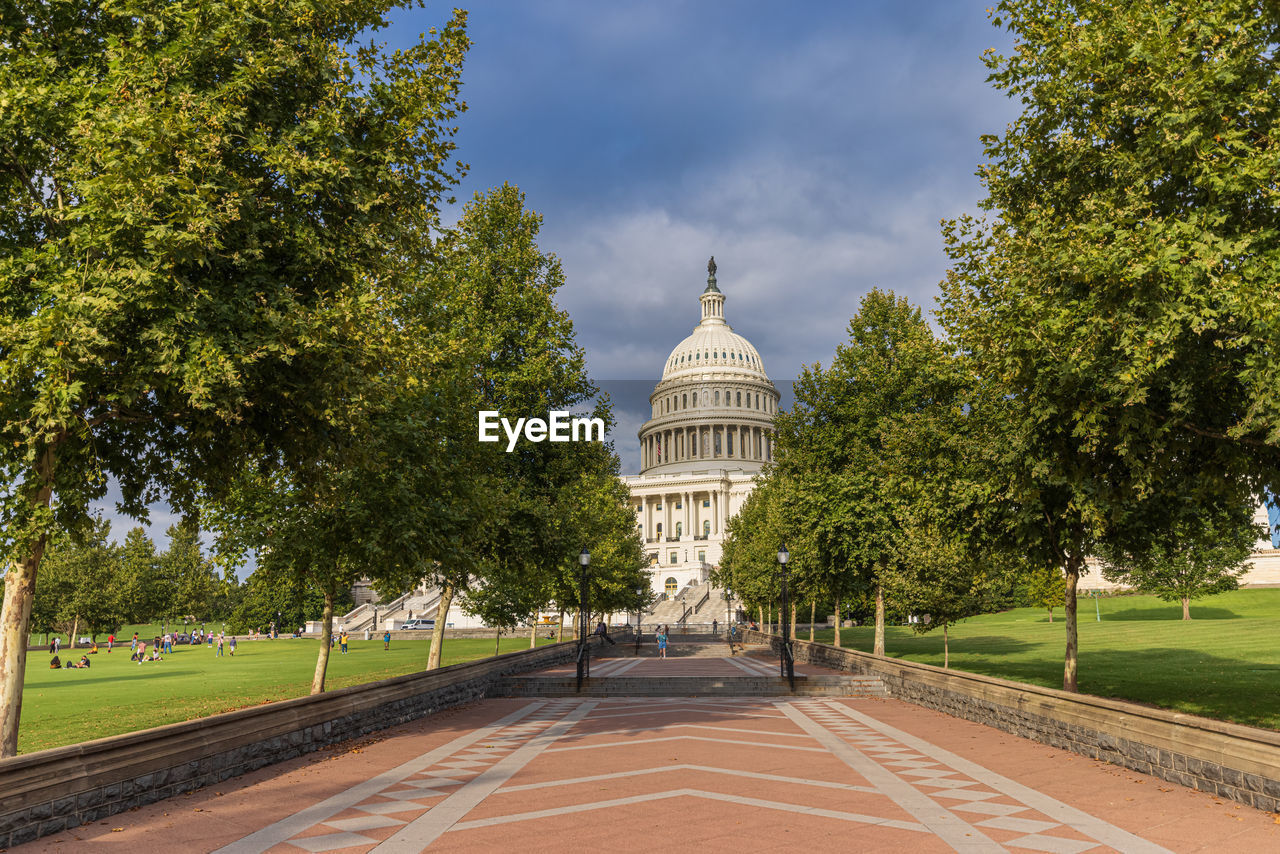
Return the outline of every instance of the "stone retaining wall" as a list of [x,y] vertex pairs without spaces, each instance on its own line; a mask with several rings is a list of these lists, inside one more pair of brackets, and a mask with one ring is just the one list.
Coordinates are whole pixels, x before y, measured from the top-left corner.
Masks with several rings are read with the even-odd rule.
[[[879,676],[894,697],[1096,759],[1102,760],[1268,811],[1280,811],[1280,732],[1233,724],[1119,701],[1078,694],[803,641],[793,641],[796,660],[843,671]],[[779,639],[760,632],[746,631],[748,641],[778,645]]]
[[577,644],[566,642],[276,703],[0,760],[0,850],[145,804],[217,782],[339,742],[422,717],[445,708],[480,699],[503,677],[573,660]]

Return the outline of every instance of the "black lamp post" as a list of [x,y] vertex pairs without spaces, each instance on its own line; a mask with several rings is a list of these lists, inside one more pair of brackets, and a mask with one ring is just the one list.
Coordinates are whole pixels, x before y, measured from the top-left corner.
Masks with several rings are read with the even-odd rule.
[[781,675],[789,679],[792,691],[794,691],[794,667],[789,634],[790,625],[788,619],[788,591],[787,587],[788,575],[787,564],[789,560],[789,552],[783,543],[777,554],[777,559],[781,569],[781,609],[780,620],[782,624],[782,644],[780,654]]
[[584,547],[579,555],[580,571],[580,620],[579,643],[577,662],[577,686],[580,693],[584,678],[589,677],[589,646],[587,642],[588,629],[587,576],[590,559],[590,552]]

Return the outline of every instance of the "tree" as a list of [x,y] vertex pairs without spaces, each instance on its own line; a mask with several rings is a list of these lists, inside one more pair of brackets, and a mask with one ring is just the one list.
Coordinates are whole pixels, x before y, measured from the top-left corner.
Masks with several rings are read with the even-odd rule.
[[117,630],[123,621],[123,611],[115,582],[119,574],[121,550],[109,540],[110,524],[100,517],[75,534],[61,537],[49,551],[46,581],[37,588],[37,598],[43,600],[37,611],[48,615],[47,626],[69,634],[70,644],[74,647],[82,631],[87,631],[92,635]]
[[461,57],[467,45],[461,12],[436,36],[394,51],[353,40],[388,23],[391,4],[366,0],[334,5],[251,2],[183,4],[143,0],[125,5],[10,3],[0,12],[0,280],[3,284],[0,379],[1,530],[9,566],[0,621],[0,756],[15,753],[30,608],[41,558],[52,534],[77,528],[113,477],[121,487],[123,512],[141,518],[149,502],[163,498],[185,513],[202,487],[216,492],[249,457],[270,463],[311,458],[371,374],[359,340],[372,305],[407,274],[461,165],[451,160]]
[[174,596],[171,580],[160,572],[160,560],[154,545],[143,527],[135,527],[129,531],[121,550],[119,571],[113,585],[118,592],[122,614],[128,623],[146,623],[154,618],[177,613],[172,604]]
[[[430,274],[439,293],[448,295],[449,318],[470,374],[468,411],[492,410],[524,417],[584,409],[596,392],[587,375],[583,351],[575,342],[572,321],[554,300],[565,279],[559,260],[537,246],[541,217],[525,208],[523,192],[506,183],[469,201],[456,228],[443,239]],[[521,442],[510,454],[497,444],[475,443],[473,426],[469,445],[476,453],[469,476],[488,485],[487,516],[462,540],[469,556],[418,568],[442,589],[427,669],[439,667],[447,614],[455,597],[484,589],[486,575],[536,590],[538,574],[551,574],[575,558],[582,545],[571,528],[562,524],[556,501],[564,496],[566,485],[577,483],[591,450],[582,443]],[[592,414],[608,423],[611,418],[606,400],[597,400]],[[527,590],[511,604],[532,602]]]
[[168,619],[190,617],[202,622],[213,619],[213,607],[219,580],[213,562],[203,553],[199,528],[192,521],[169,526],[165,534],[169,537],[169,546],[159,559],[159,571],[172,593],[164,612],[156,615]]
[[1122,547],[1104,547],[1100,553],[1103,563],[1102,575],[1110,581],[1135,588],[1141,592],[1153,594],[1166,601],[1181,601],[1183,620],[1191,620],[1190,603],[1192,599],[1238,588],[1238,580],[1248,569],[1248,560],[1261,531],[1252,522],[1253,506],[1246,504],[1233,508],[1217,508],[1201,516],[1181,518],[1153,545],[1137,553],[1126,552]]
[[796,405],[777,419],[779,471],[794,482],[794,504],[817,557],[828,570],[826,589],[838,598],[862,588],[872,592],[876,600],[875,654],[884,655],[885,587],[905,566],[903,558],[904,534],[901,518],[895,514],[892,473],[888,447],[897,419],[930,406],[936,393],[933,374],[940,348],[918,308],[886,291],[874,290],[864,296],[857,315],[849,322],[849,341],[839,346],[829,370],[816,365],[803,371],[795,387]]
[[1061,571],[1057,566],[1046,566],[1028,574],[1025,580],[1026,597],[1030,605],[1044,608],[1048,611],[1049,622],[1053,623],[1053,609],[1064,602],[1066,581]]
[[986,403],[992,422],[1007,426],[999,498],[1007,510],[1007,543],[1064,572],[1067,639],[1063,688],[1077,690],[1075,592],[1086,555],[1107,540],[1135,553],[1151,546],[1170,522],[1162,510],[1170,496],[1189,497],[1191,506],[1232,506],[1280,480],[1280,397],[1274,382],[1280,313],[1273,291],[1280,262],[1280,210],[1274,203],[1274,145],[1280,77],[1274,58],[1280,39],[1280,9],[1254,0],[1183,0],[1162,4],[1067,0],[1038,3],[1003,0],[993,14],[1018,40],[1013,55],[986,54],[992,84],[1024,104],[1023,113],[1000,135],[983,136],[985,163],[978,173],[989,194],[981,205],[991,218],[962,217],[943,226],[951,267],[944,288],[942,320],[959,349],[974,357],[993,392]]

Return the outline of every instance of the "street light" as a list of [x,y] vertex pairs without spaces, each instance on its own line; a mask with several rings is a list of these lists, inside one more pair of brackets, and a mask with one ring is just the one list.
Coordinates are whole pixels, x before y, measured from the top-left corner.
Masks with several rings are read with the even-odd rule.
[[587,575],[591,554],[585,546],[579,554],[580,572],[580,619],[579,644],[577,660],[577,688],[580,693],[584,678],[589,677],[589,646],[587,642],[587,622],[588,618],[587,603]]
[[789,634],[788,607],[788,594],[787,585],[788,577],[787,564],[789,560],[789,553],[784,543],[780,547],[776,557],[781,568],[781,602],[782,644],[780,654],[781,675],[789,679],[791,688],[794,693],[794,666]]

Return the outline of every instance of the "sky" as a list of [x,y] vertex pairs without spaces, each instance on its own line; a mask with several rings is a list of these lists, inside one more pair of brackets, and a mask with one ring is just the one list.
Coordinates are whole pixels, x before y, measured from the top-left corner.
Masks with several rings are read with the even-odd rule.
[[[947,267],[938,222],[976,209],[983,191],[974,173],[982,158],[980,134],[1001,132],[1019,106],[989,86],[980,56],[985,49],[1008,50],[1012,38],[989,23],[986,2],[811,2],[790,7],[747,0],[655,0],[614,4],[573,0],[480,0],[468,6],[468,31],[473,43],[464,67],[458,154],[471,168],[459,191],[459,201],[507,181],[524,190],[527,206],[544,216],[540,247],[560,257],[566,278],[559,302],[571,315],[592,376],[614,399],[618,425],[612,436],[627,473],[639,470],[638,431],[667,355],[697,324],[708,256],[715,255],[729,323],[755,345],[788,404],[790,384],[804,365],[829,362],[864,294],[874,287],[891,290],[930,310]],[[395,45],[447,20],[449,6],[400,12],[385,38]]]
[[[543,215],[540,247],[559,256],[566,277],[559,304],[570,313],[592,377],[614,400],[617,425],[611,435],[626,473],[639,470],[638,430],[647,416],[647,398],[669,353],[697,324],[708,256],[715,255],[729,323],[756,346],[787,407],[791,382],[806,364],[829,362],[864,294],[873,287],[891,290],[930,310],[946,268],[938,221],[976,210],[983,191],[974,173],[982,158],[979,135],[1001,132],[1018,107],[989,86],[980,56],[985,49],[1008,50],[1011,36],[989,24],[985,2],[811,2],[789,6],[752,0],[647,0],[643,3],[576,0],[477,0],[468,7],[468,32],[473,44],[465,61],[457,156],[471,166],[457,193],[459,201],[508,181],[526,192],[526,206]],[[433,3],[395,14],[393,26],[374,36],[401,47],[449,18],[451,5]],[[174,515],[156,506],[149,530],[162,545]],[[113,518],[113,535],[121,541],[132,521]]]

